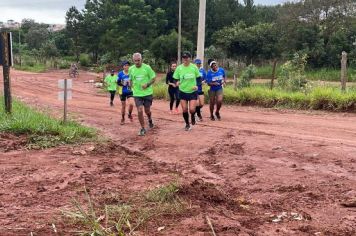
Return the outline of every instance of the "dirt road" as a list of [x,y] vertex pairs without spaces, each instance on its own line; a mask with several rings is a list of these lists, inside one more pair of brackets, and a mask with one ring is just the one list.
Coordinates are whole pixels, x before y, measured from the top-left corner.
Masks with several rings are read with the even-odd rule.
[[[205,120],[194,127],[191,132],[183,131],[184,124],[181,115],[168,115],[168,103],[164,101],[154,101],[153,116],[156,127],[145,137],[137,137],[138,123],[136,115],[133,122],[120,126],[120,105],[117,97],[114,107],[109,107],[109,98],[85,81],[97,78],[93,73],[82,72],[79,79],[73,82],[73,99],[69,103],[69,110],[72,118],[100,130],[102,136],[112,138],[115,147],[99,147],[100,151],[80,156],[74,155],[72,151],[86,147],[62,147],[41,151],[30,151],[18,150],[0,154],[0,235],[29,235],[31,231],[38,235],[48,235],[61,210],[70,204],[70,199],[80,194],[79,189],[86,185],[94,196],[109,192],[137,192],[168,182],[177,174],[182,185],[186,187],[185,198],[190,200],[194,207],[183,216],[169,217],[164,221],[152,223],[140,232],[144,235],[211,235],[204,216],[209,216],[218,235],[356,235],[356,208],[343,207],[341,203],[356,200],[356,114],[264,109],[252,107],[224,106],[222,112],[222,121],[208,121],[208,106],[203,108]],[[40,74],[12,71],[13,94],[27,103],[49,111],[58,117],[61,113],[61,102],[57,100],[57,80],[67,74],[63,71],[56,71]],[[66,235],[72,234],[63,225],[57,230]],[[156,232],[162,223],[166,226],[162,232]],[[233,202],[240,206],[235,209]]]

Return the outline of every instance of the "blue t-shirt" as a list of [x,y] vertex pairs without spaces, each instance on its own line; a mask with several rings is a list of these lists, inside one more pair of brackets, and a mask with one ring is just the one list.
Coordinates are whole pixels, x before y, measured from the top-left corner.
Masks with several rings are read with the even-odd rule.
[[214,72],[210,69],[207,74],[206,79],[206,81],[208,84],[213,82],[217,82],[220,84],[218,85],[209,85],[211,90],[213,91],[217,91],[221,89],[222,89],[222,85],[224,81],[225,76],[225,72],[223,68],[219,68],[216,72]]
[[202,82],[206,80],[206,72],[204,68],[200,68],[199,70],[200,74],[200,78],[197,78],[197,82],[198,92],[202,92]]
[[122,90],[122,94],[124,94],[131,93],[131,89],[129,85],[129,83],[130,79],[129,74],[125,74],[124,71],[120,71],[118,75],[118,81],[117,79],[118,84],[122,86],[123,87]]

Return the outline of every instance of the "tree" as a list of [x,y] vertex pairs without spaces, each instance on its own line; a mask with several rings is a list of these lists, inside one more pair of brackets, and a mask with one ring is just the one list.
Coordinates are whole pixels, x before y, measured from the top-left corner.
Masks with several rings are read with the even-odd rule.
[[80,33],[81,27],[80,23],[83,19],[82,15],[78,10],[77,8],[73,6],[67,11],[66,16],[66,32],[68,37],[72,40],[74,48],[74,53],[76,57],[77,62],[79,61],[80,49]]
[[[349,33],[356,29],[356,25],[352,24],[356,15],[356,3],[352,0],[327,0],[323,1],[317,0],[306,0],[295,3],[287,3],[282,6],[278,17],[277,24],[283,33],[281,41],[282,41],[283,51],[287,54],[292,55],[297,51],[308,54],[308,61],[309,65],[314,67],[329,66],[334,66],[339,65],[341,51],[337,52],[334,50],[351,50],[352,40]],[[343,46],[339,47],[334,43],[342,43]]]
[[[168,63],[177,60],[177,43],[178,35],[176,31],[172,31],[169,35],[163,35],[159,37],[153,41],[150,47],[151,52],[153,53],[156,58],[160,58],[164,60]],[[194,47],[194,44],[190,41],[183,37],[182,40],[182,50],[185,51],[185,50],[192,51]]]
[[228,56],[235,57],[244,58],[249,64],[252,60],[261,59],[272,59],[278,56],[279,52],[277,48],[278,44],[278,34],[276,30],[275,25],[270,23],[262,23],[249,27],[241,21],[239,24],[235,24],[231,27],[227,27],[215,33],[213,36],[217,45],[222,47],[228,54]]
[[48,28],[39,27],[38,26],[30,28],[27,34],[25,39],[27,44],[28,44],[29,49],[37,49],[41,48],[42,44],[46,42],[49,38],[49,33],[47,29]]
[[56,47],[61,55],[68,55],[70,54],[73,47],[73,41],[67,36],[68,34],[66,30],[62,30],[64,31],[55,32],[52,36],[53,39]]

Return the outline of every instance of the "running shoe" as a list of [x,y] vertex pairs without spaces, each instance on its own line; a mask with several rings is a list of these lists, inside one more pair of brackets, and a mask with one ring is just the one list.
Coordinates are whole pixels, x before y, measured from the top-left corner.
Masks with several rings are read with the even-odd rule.
[[120,124],[123,125],[125,124],[125,119],[121,119],[121,120]]
[[179,109],[177,107],[175,110],[175,114],[179,114]]
[[188,124],[186,124],[185,129],[185,131],[190,131],[191,130],[191,126]]
[[147,121],[149,122],[149,128],[152,128],[150,129],[154,128],[154,125],[152,120]]
[[141,128],[138,134],[138,136],[145,136],[146,132],[147,131],[143,128]]
[[171,110],[170,109],[169,114],[173,115],[171,114],[174,114],[173,110]]
[[215,121],[215,119],[214,115],[211,115],[210,118],[212,121]]
[[110,102],[110,106],[114,106],[113,102]]
[[133,118],[132,114],[128,114],[128,119],[129,117],[130,122],[133,122]]
[[194,125],[196,124],[195,116],[192,116],[191,119],[191,124]]
[[221,119],[220,113],[218,112],[215,113],[215,114],[218,120],[220,121]]
[[203,120],[203,117],[202,116],[198,116],[197,114],[198,120],[200,122],[204,121]]

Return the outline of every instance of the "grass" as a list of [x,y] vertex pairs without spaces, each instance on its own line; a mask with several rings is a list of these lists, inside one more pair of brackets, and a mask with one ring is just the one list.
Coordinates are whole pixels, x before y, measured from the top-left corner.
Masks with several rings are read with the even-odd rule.
[[[340,69],[338,70],[334,69],[322,68],[320,69],[314,70],[310,70],[306,72],[306,75],[309,80],[318,81],[316,80],[327,81],[340,81]],[[348,68],[348,82],[356,82],[356,68]]]
[[[4,106],[0,106],[0,132],[8,132],[17,135],[28,135],[28,139],[29,147],[38,147],[43,148],[52,147],[60,144],[77,143],[92,140],[96,138],[96,132],[94,129],[83,126],[75,122],[69,122],[64,124],[59,120],[53,118],[48,115],[35,110],[24,104],[17,101],[13,101],[13,111],[11,115],[5,113]],[[0,103],[4,104],[3,96],[0,97]]]
[[[306,70],[306,77],[308,80],[315,81],[340,81],[340,69],[326,68],[321,68],[319,69],[312,69]],[[271,65],[269,65],[265,66],[257,67],[256,74],[256,78],[265,79],[271,79],[272,75],[272,69],[273,69]],[[348,82],[356,82],[356,68],[350,68],[349,66],[348,71]],[[278,64],[276,70],[276,77],[281,71],[280,66],[282,65]]]
[[174,182],[172,182],[170,183],[151,190],[146,193],[146,200],[150,202],[156,202],[163,203],[172,202],[176,200],[176,194],[179,190],[179,186],[178,183]]
[[26,65],[21,65],[23,66],[16,65],[13,67],[17,70],[20,70],[25,71],[37,73],[45,72],[47,69],[47,67],[43,64],[36,64],[32,66]]
[[70,225],[78,229],[78,233],[82,235],[117,235],[121,236],[128,235],[133,235],[134,233],[151,219],[156,219],[158,216],[163,215],[174,214],[183,212],[185,208],[183,202],[178,198],[177,193],[179,189],[179,185],[175,182],[171,182],[166,185],[161,186],[148,191],[132,199],[126,202],[121,202],[113,204],[108,204],[100,205],[94,202],[85,189],[85,202],[81,203],[77,200],[73,200],[71,209],[62,211],[63,215]]
[[[338,87],[328,86],[320,86],[313,88],[308,93],[298,92],[291,92],[276,88],[272,90],[268,89],[268,84],[257,84],[248,88],[240,89],[236,91],[231,86],[227,86],[224,90],[224,103],[234,105],[248,105],[266,107],[268,108],[277,107],[296,109],[327,110],[328,111],[356,112],[356,90],[354,87],[350,87],[344,94]],[[167,98],[167,87],[159,84],[155,86],[154,94],[155,98],[163,99]],[[204,86],[205,94],[207,94],[208,86]],[[207,100],[209,96],[205,96]]]
[[255,87],[245,88],[236,92],[231,88],[225,89],[225,102],[229,104],[251,105],[255,105],[263,107],[280,107],[298,109],[327,110],[330,111],[341,111],[356,112],[356,92],[354,91],[343,93],[338,89],[330,87],[318,87],[305,94],[301,92],[289,92],[278,89],[271,90],[263,86],[259,87]]

